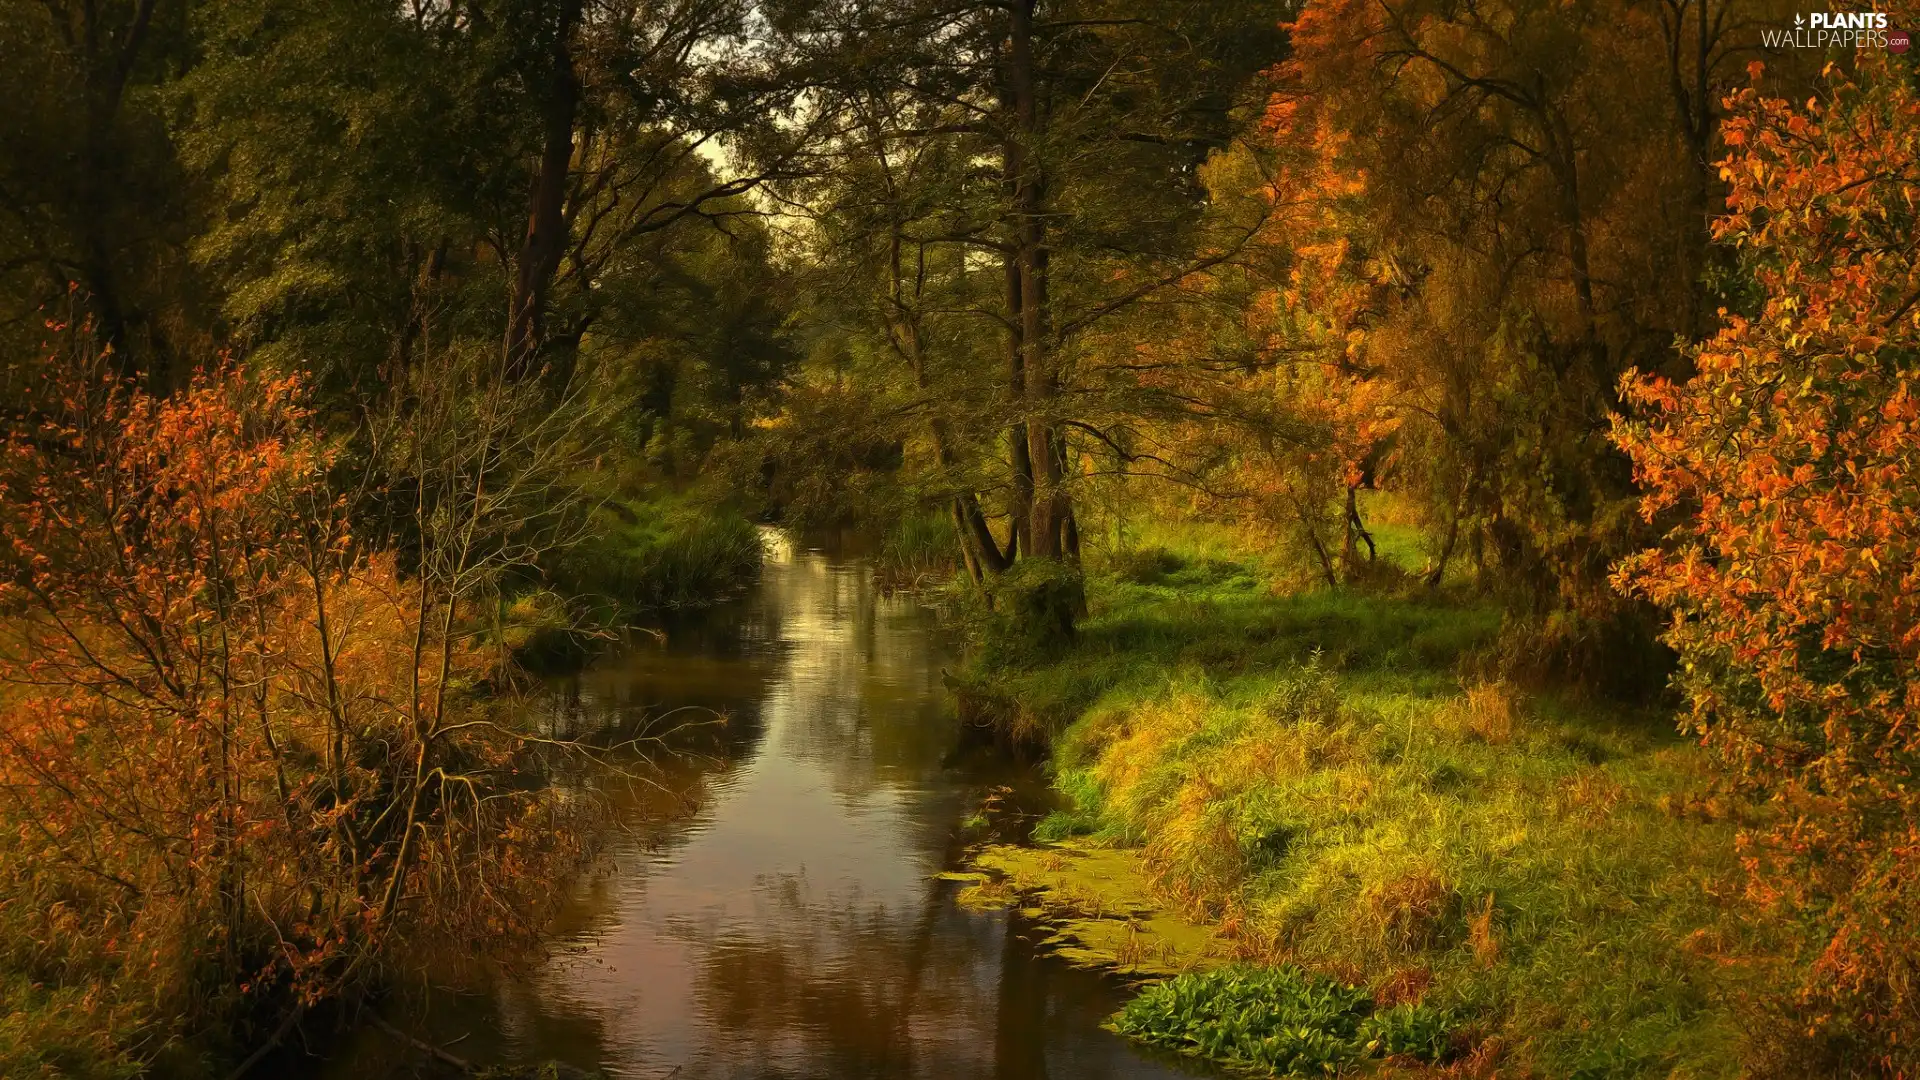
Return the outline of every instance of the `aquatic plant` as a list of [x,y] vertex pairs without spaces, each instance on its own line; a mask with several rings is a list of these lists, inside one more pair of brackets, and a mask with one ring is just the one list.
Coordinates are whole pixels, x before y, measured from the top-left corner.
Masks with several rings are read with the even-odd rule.
[[1282,1075],[1322,1075],[1373,1057],[1404,1056],[1435,1063],[1445,1056],[1454,1019],[1451,1013],[1421,1005],[1403,1004],[1379,1012],[1367,990],[1306,972],[1295,965],[1269,968],[1239,966],[1180,976],[1152,986],[1131,1001],[1112,1021],[1113,1029],[1124,1035],[1233,1066]]

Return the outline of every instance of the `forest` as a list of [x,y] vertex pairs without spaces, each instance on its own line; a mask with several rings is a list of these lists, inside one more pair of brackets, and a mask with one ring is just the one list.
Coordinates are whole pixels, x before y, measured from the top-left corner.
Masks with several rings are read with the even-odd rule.
[[[1888,0],[1844,32],[1759,0],[0,0],[0,745],[0,1075],[10,1078],[747,1077],[1920,1077],[1920,82],[1906,32],[1920,6]],[[741,840],[737,900],[781,873],[814,938],[785,952],[751,919],[706,942],[691,996],[596,1011],[592,1051],[492,1018],[505,1050],[447,1028],[444,985],[509,1012],[542,964],[637,925],[688,948],[694,915],[583,916],[615,883],[686,873],[723,822],[816,853],[804,866]],[[861,879],[830,868],[892,849],[735,794],[807,766],[831,776],[833,828],[889,820],[915,853]],[[919,903],[915,933],[1000,933],[997,992],[930,947],[868,929]],[[622,1026],[676,1013],[648,1033],[640,1065],[614,1054]],[[669,985],[663,953],[607,961]],[[845,714],[841,743],[781,735]],[[987,1058],[936,1050],[977,1023]],[[1087,1018],[1057,1006],[1084,976]],[[396,1064],[353,1065],[370,1039]]]

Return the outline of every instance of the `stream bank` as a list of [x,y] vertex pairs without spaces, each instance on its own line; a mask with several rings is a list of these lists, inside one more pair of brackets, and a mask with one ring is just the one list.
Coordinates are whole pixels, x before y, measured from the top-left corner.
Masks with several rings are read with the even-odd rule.
[[[1133,977],[1184,976],[1184,1019],[1141,1032],[1166,1046],[1258,1069],[1362,1066],[1394,1045],[1424,1045],[1456,1075],[1638,1077],[1738,1075],[1742,1006],[1768,978],[1769,929],[1742,918],[1735,833],[1761,811],[1722,788],[1705,750],[1678,737],[1671,714],[1488,677],[1483,659],[1500,626],[1497,612],[1440,595],[1336,590],[1281,592],[1253,558],[1162,548],[1096,564],[1088,576],[1089,611],[1070,645],[1043,652],[1002,650],[967,673],[965,691],[1005,722],[1047,734],[1052,780],[1066,805],[1038,825],[1034,848],[986,846],[974,856],[972,896],[1052,920],[1064,956]],[[1226,1030],[1247,1018],[1203,972],[1246,962],[1301,986],[1300,1011],[1267,1006],[1253,1029],[1271,1033],[1320,1026],[1332,1055],[1275,1058]],[[1359,1040],[1368,1017],[1396,1009],[1401,1033]],[[1317,1002],[1352,991],[1354,1007],[1326,1011]]]

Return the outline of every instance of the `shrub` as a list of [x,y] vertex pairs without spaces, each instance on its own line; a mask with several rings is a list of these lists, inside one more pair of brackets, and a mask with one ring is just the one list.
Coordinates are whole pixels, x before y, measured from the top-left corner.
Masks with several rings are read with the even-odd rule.
[[466,690],[489,672],[468,621],[481,611],[534,517],[513,492],[553,489],[551,472],[574,467],[562,452],[516,459],[497,451],[523,391],[497,385],[408,418],[407,437],[418,440],[414,568],[353,536],[329,480],[332,453],[310,427],[300,384],[222,368],[167,399],[139,392],[106,372],[97,352],[57,370],[41,422],[0,442],[0,693],[7,709],[0,742],[0,987],[11,1015],[0,1026],[0,1074],[33,1075],[57,1047],[61,1072],[103,1063],[163,1070],[153,1056],[235,1044],[264,1051],[317,1003],[365,989],[405,956],[456,940],[466,949],[538,932],[552,891],[535,887],[571,861],[577,809],[526,783],[530,749]]
[[1801,107],[1747,90],[1734,97],[1726,130],[1729,213],[1716,224],[1719,237],[1739,247],[1766,300],[1754,319],[1734,318],[1693,356],[1697,373],[1684,383],[1629,373],[1622,388],[1647,416],[1616,424],[1615,439],[1632,456],[1648,520],[1671,522],[1670,545],[1625,560],[1616,581],[1673,611],[1667,640],[1684,659],[1678,682],[1692,706],[1686,722],[1722,751],[1736,775],[1771,796],[1782,810],[1777,827],[1749,837],[1754,894],[1812,922],[1808,939],[1819,943],[1801,987],[1810,1029],[1851,1030],[1879,1046],[1884,1069],[1920,1071],[1920,834],[1920,502],[1920,378],[1913,193],[1920,180],[1920,104],[1906,59],[1870,49],[1862,54],[1855,84],[1836,66],[1830,93]]
[[998,610],[987,639],[988,653],[981,661],[987,668],[1052,657],[1075,639],[1077,618],[1085,606],[1084,583],[1078,571],[1059,559],[1023,559],[992,583]]

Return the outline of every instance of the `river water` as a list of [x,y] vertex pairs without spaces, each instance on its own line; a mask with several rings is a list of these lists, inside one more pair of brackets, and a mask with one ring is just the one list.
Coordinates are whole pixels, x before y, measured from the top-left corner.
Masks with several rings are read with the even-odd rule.
[[[862,563],[772,543],[763,581],[743,599],[612,654],[553,691],[541,721],[565,729],[703,723],[713,709],[727,721],[673,736],[683,753],[650,781],[616,784],[618,828],[602,870],[569,887],[548,959],[481,991],[432,990],[407,1023],[479,1065],[555,1060],[625,1078],[692,1080],[907,1080],[1146,1080],[1199,1075],[1182,1061],[1152,1057],[1099,1027],[1125,996],[1114,981],[1064,965],[1035,948],[1036,931],[1011,913],[973,913],[954,904],[956,886],[935,876],[953,866],[966,839],[962,824],[987,798],[1015,804],[1042,788],[1033,770],[988,752],[959,753],[959,727],[940,676],[955,660],[931,613],[906,596],[883,596]],[[409,1076],[418,1060],[378,1031],[362,1028],[325,1070],[329,1080]]]

